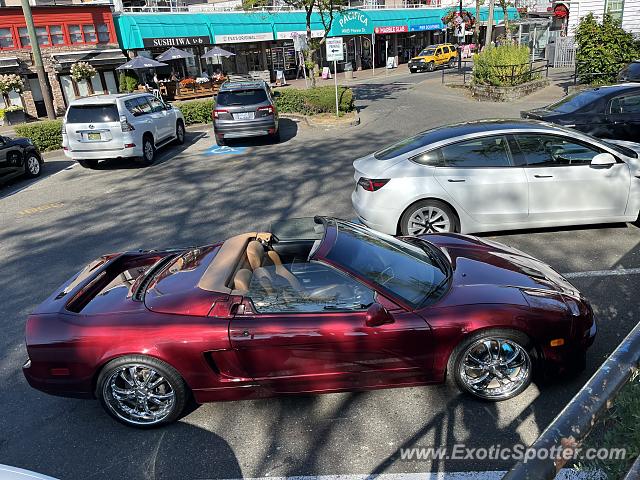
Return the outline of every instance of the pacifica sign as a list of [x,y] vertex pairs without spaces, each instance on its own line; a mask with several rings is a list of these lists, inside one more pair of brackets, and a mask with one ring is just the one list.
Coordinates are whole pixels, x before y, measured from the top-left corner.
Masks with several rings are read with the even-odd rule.
[[177,37],[155,38],[144,38],[143,43],[145,48],[154,47],[185,47],[201,45],[207,45],[211,44],[209,36],[192,36],[188,37]]
[[357,10],[350,10],[345,12],[339,17],[338,21],[334,23],[334,27],[332,30],[333,35],[354,35],[371,33],[368,16],[362,12]]

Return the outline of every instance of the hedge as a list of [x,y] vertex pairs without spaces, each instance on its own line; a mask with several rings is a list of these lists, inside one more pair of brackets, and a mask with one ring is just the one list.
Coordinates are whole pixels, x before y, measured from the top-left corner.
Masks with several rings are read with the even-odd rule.
[[500,45],[500,46],[485,48],[481,53],[474,55],[474,64],[473,68],[472,81],[478,84],[497,86],[514,86],[526,83],[539,77],[539,73],[531,73],[530,60],[530,51],[528,46],[524,45]]
[[[335,113],[335,86],[324,86],[313,89],[303,89],[289,88],[275,91],[274,96],[277,109],[281,113],[294,113],[306,115],[312,115],[322,113]],[[213,108],[213,99],[178,102],[173,104],[183,112],[186,125],[211,123],[211,112]],[[339,112],[344,113],[353,111],[354,107],[353,91],[347,87],[339,87],[338,91],[339,105]]]
[[36,147],[42,152],[60,149],[62,145],[62,120],[49,120],[35,123],[19,125],[15,127],[16,135],[21,137],[25,137],[31,139]]

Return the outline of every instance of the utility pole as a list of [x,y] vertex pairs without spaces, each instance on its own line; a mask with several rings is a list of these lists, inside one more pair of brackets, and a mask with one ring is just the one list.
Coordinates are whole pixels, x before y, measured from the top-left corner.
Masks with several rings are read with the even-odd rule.
[[26,23],[36,70],[48,118],[54,120],[56,116],[48,84],[46,78],[46,73],[43,65],[41,53],[35,29],[29,0],[21,0],[22,8]]
[[495,0],[489,0],[489,8],[487,26],[486,30],[485,43],[485,47],[491,46],[492,36],[492,31],[494,19],[494,14]]

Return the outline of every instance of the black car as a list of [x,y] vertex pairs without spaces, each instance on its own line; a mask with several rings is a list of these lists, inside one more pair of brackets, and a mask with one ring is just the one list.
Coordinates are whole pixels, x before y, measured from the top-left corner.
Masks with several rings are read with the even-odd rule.
[[20,176],[35,177],[40,175],[42,168],[43,160],[38,150],[29,139],[23,138],[11,138],[0,135],[0,184]]
[[640,82],[640,60],[637,60],[630,63],[626,66],[618,73],[617,78],[617,82]]
[[557,102],[543,108],[521,112],[521,117],[542,120],[573,128],[597,137],[640,142],[640,84],[627,83],[590,89],[569,95]]

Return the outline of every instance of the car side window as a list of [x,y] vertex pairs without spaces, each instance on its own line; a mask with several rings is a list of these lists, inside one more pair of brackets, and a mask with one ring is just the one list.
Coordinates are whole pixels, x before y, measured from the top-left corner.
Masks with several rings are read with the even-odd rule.
[[340,311],[356,311],[365,310],[374,300],[374,291],[347,275],[333,268],[318,262],[309,262],[277,267],[274,265],[257,268],[252,274],[247,295],[252,301],[257,313],[304,313]]
[[410,160],[421,165],[438,167],[439,166],[444,166],[444,163],[440,149],[436,149],[418,155],[410,158]]
[[640,114],[640,95],[617,97],[612,99],[610,109],[610,114]]
[[583,144],[561,137],[550,135],[516,135],[516,140],[528,166],[540,167],[557,166],[572,166],[589,165],[594,156],[602,152]]
[[143,115],[151,112],[151,107],[144,97],[137,97],[125,101],[125,107],[135,117]]
[[164,104],[161,101],[154,97],[146,97],[149,102],[151,106],[151,110],[153,113],[160,112],[165,110]]
[[496,168],[513,166],[509,150],[507,139],[503,136],[491,136],[461,142],[446,146],[441,148],[442,161],[445,167],[455,167],[459,168],[478,167],[492,167]]
[[441,55],[442,53],[442,48],[438,48],[436,51],[436,55]]

